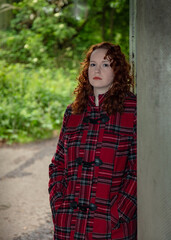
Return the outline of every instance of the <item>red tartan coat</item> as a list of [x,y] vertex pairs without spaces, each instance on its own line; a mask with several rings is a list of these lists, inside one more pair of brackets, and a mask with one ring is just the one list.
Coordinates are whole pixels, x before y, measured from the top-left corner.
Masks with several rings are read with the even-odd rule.
[[56,152],[49,167],[49,174],[50,178],[49,183],[50,203],[52,212],[54,227],[54,240],[68,240],[72,239],[89,240],[93,239],[104,240],[110,239],[121,240],[136,240],[136,148],[136,97],[131,92],[126,98],[124,104],[125,109],[123,113],[109,116],[102,109],[102,104],[105,95],[99,95],[99,107],[95,106],[95,100],[93,96],[90,96],[87,108],[83,114],[75,115],[71,114],[71,106],[68,107],[65,113],[62,127]]

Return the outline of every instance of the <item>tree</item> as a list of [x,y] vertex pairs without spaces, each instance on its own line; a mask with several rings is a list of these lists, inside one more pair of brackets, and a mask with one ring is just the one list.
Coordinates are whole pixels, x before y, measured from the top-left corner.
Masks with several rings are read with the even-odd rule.
[[[85,1],[81,0],[24,0],[20,1],[13,1],[12,5],[14,9],[13,11],[14,17],[11,23],[11,31],[7,33],[4,33],[3,50],[1,56],[11,62],[33,63],[39,65],[57,65],[65,63],[70,60],[80,61],[81,53],[92,44],[103,41],[111,41],[117,44],[120,44],[125,54],[128,56],[129,32],[129,3],[125,0],[108,0],[89,0]],[[8,37],[12,35],[12,39]]]
[[10,25],[10,22],[12,18],[12,11],[13,7],[10,3],[12,2],[9,0],[1,0],[0,3],[0,29],[8,29]]

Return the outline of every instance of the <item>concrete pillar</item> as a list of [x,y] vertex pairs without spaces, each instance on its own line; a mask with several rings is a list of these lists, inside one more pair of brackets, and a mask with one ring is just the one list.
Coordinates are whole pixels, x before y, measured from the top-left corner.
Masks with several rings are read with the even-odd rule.
[[171,0],[137,0],[137,8],[136,12],[137,18],[136,22],[137,66],[137,85],[138,107],[138,240],[171,240]]

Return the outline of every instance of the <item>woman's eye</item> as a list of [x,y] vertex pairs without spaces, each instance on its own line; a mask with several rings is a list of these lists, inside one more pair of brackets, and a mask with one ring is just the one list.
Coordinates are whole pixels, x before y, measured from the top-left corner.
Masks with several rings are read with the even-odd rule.
[[103,65],[104,67],[108,67],[111,66],[107,63],[104,63]]
[[96,65],[94,63],[90,63],[90,67],[94,67]]

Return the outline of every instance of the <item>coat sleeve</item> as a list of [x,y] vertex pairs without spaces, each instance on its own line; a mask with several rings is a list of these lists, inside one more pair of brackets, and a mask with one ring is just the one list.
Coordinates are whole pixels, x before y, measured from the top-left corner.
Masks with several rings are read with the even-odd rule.
[[112,222],[115,223],[115,227],[118,228],[121,222],[128,222],[133,219],[136,215],[137,203],[137,156],[136,125],[136,111],[135,111],[133,128],[133,132],[130,150],[128,156],[127,164],[125,170],[121,185],[117,198],[113,199],[114,201],[113,200],[115,206],[113,206]]
[[49,188],[48,188],[50,196],[50,204],[53,212],[54,205],[54,202],[62,198],[64,192],[67,184],[65,180],[65,176],[64,157],[64,138],[66,129],[66,125],[69,117],[69,107],[68,107],[65,112],[63,120],[63,124],[61,129],[57,146],[56,151],[49,166]]

